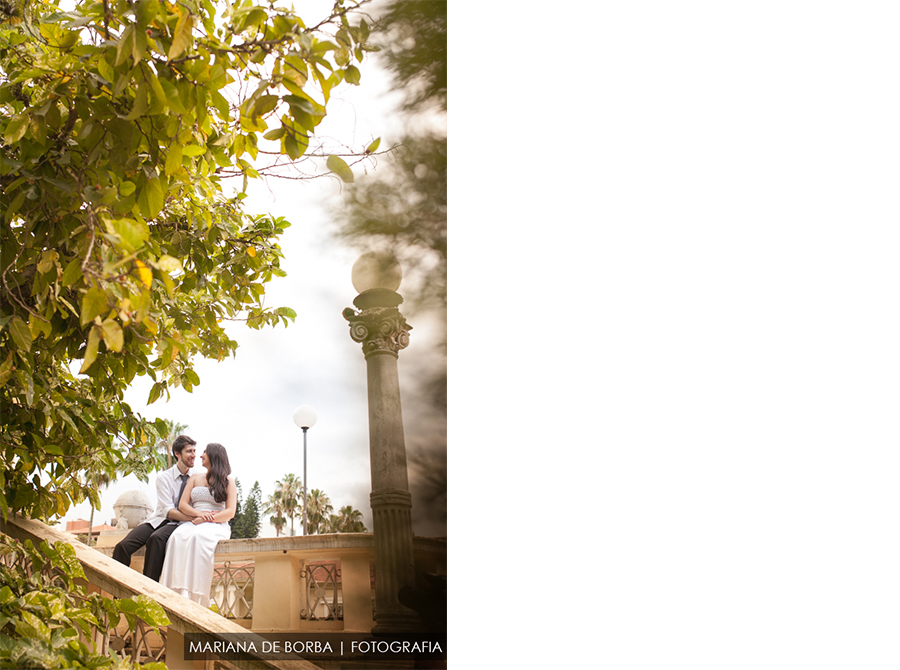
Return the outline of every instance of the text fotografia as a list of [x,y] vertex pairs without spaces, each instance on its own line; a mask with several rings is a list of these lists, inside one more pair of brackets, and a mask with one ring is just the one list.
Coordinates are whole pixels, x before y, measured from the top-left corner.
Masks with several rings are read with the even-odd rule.
[[343,658],[347,659],[398,660],[421,659],[446,660],[446,637],[433,635],[376,637],[360,633],[327,633],[305,634],[291,633],[239,634],[185,634],[184,659],[189,660],[201,660],[213,657],[236,661],[259,660],[325,660]]
[[[261,641],[259,650],[254,642],[235,642],[216,640],[211,642],[190,641],[188,645],[190,654],[202,654],[209,653],[216,654],[255,653],[261,651],[262,653],[333,654],[334,650],[329,642],[322,642],[318,640],[294,641],[287,640]],[[350,644],[350,654],[387,653],[442,653],[440,642],[425,640],[421,641],[397,640],[352,640]]]

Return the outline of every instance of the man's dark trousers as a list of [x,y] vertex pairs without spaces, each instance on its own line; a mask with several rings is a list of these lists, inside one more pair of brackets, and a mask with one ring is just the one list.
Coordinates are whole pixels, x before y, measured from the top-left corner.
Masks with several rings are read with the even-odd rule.
[[170,536],[179,524],[173,521],[165,521],[161,526],[154,528],[150,523],[144,523],[131,530],[128,535],[115,546],[113,553],[113,559],[130,567],[131,555],[142,547],[146,545],[146,550],[144,560],[143,574],[155,581],[159,581],[165,557],[166,544]]

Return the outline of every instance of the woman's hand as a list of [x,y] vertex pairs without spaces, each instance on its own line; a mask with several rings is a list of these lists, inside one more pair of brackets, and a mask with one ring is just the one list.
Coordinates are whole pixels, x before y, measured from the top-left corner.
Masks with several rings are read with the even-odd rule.
[[198,525],[206,521],[202,516],[197,516],[199,517],[194,517],[191,522],[195,525]]

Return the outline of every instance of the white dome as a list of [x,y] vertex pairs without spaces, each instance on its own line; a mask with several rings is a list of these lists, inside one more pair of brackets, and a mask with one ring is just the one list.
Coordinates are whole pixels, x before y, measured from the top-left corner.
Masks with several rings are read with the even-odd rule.
[[127,530],[133,528],[142,523],[148,518],[154,509],[149,497],[144,490],[129,490],[120,495],[113,506],[117,521],[116,528],[120,530]]

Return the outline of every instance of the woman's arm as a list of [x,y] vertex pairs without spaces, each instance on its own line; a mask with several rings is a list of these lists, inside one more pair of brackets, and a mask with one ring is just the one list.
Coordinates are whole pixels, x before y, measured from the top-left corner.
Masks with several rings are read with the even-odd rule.
[[216,513],[213,517],[212,521],[220,523],[229,521],[233,518],[236,512],[237,491],[235,482],[233,476],[228,476],[227,481],[227,496],[225,509]]
[[192,520],[198,517],[201,517],[203,513],[197,510],[190,505],[191,496],[191,492],[199,479],[200,475],[193,475],[188,480],[179,502],[179,511],[188,518],[183,520]]
[[[180,507],[190,509],[198,515],[193,521],[195,525],[205,522],[212,522],[219,523],[226,522],[232,519],[236,513],[237,491],[235,482],[233,477],[229,476],[227,479],[227,496],[225,509],[218,512],[200,512],[186,504],[185,500],[183,497]],[[186,485],[185,494],[189,493]]]

